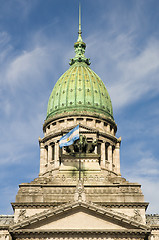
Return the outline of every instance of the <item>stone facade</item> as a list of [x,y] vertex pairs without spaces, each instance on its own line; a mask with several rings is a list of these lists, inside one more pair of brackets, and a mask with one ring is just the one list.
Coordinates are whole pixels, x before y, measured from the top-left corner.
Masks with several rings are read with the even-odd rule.
[[[48,106],[48,114],[43,126],[44,138],[39,138],[40,152],[40,169],[39,176],[31,182],[20,184],[16,199],[12,206],[14,210],[14,216],[0,216],[0,239],[11,240],[27,240],[32,239],[36,240],[43,239],[52,240],[61,239],[78,239],[131,240],[155,240],[159,239],[159,226],[158,215],[146,217],[145,213],[148,205],[145,201],[141,189],[141,185],[137,183],[131,183],[121,176],[120,169],[120,150],[121,138],[116,138],[117,126],[113,118],[111,102],[109,95],[102,81],[88,66],[90,61],[84,57],[84,51],[86,46],[81,37],[81,32],[79,28],[79,35],[78,40],[75,44],[76,57],[71,60],[71,67],[68,75],[67,71],[59,80],[51,95]],[[59,142],[60,138],[77,126],[79,124],[80,139],[70,146],[59,148]],[[69,96],[66,95],[65,86],[73,82],[77,92],[68,103]],[[88,95],[81,97],[80,91],[82,92]],[[72,87],[66,87],[73,93]],[[88,102],[82,102],[88,100],[89,96],[91,100]],[[62,99],[63,103],[61,104],[58,99]],[[61,90],[56,91],[58,85]],[[92,108],[84,105],[92,105]],[[53,101],[57,102],[56,107]]]

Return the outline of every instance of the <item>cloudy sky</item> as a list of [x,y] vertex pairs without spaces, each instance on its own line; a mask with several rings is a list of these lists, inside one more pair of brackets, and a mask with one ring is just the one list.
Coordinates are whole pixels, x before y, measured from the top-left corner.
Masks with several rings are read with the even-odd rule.
[[[0,207],[0,214],[12,214],[10,203],[15,201],[15,197],[20,183],[29,182],[39,175],[39,153],[38,136],[43,137],[42,126],[46,117],[47,103],[53,87],[58,78],[69,68],[69,59],[74,56],[73,44],[77,40],[78,24],[78,0],[0,0],[0,123]],[[158,142],[159,136],[159,11],[159,0],[81,0],[82,10],[82,36],[87,45],[86,56],[91,59],[91,67],[103,80],[110,94],[112,100],[115,120],[118,125],[117,137],[122,137],[121,154],[121,168],[122,176],[128,180],[142,184],[142,188],[146,201],[150,203],[147,213],[159,213],[159,146]]]

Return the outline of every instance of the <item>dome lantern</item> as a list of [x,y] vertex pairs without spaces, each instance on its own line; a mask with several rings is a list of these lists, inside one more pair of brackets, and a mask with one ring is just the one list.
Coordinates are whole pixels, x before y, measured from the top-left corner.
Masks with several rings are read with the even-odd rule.
[[78,38],[76,43],[74,43],[74,47],[75,51],[76,54],[74,58],[72,58],[70,63],[68,64],[72,65],[76,62],[84,62],[88,65],[90,65],[89,59],[84,56],[85,51],[86,47],[86,45],[83,41],[82,37],[81,24],[81,7],[79,4],[79,25]]

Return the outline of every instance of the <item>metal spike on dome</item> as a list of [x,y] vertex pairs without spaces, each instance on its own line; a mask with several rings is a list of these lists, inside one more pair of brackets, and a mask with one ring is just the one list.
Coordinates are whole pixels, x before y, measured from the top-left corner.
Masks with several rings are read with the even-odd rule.
[[81,34],[82,34],[81,27],[81,5],[79,2],[79,26],[78,37],[77,42],[83,42]]
[[75,54],[76,54],[74,58],[70,59],[71,60],[69,64],[72,65],[76,62],[83,62],[87,64],[88,65],[90,65],[89,59],[84,56],[85,51],[86,47],[86,44],[83,42],[81,34],[82,34],[81,27],[81,6],[79,2],[79,26],[78,37],[77,42],[74,43]]

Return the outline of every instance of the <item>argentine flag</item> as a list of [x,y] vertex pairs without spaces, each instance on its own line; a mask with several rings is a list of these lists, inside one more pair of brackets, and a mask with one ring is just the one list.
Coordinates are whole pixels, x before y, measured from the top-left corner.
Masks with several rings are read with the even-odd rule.
[[60,139],[59,144],[60,148],[64,147],[62,146],[67,146],[72,145],[75,140],[79,139],[79,125],[77,126],[68,133],[65,135]]

